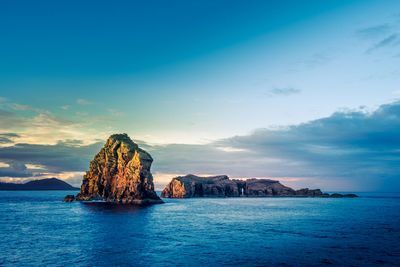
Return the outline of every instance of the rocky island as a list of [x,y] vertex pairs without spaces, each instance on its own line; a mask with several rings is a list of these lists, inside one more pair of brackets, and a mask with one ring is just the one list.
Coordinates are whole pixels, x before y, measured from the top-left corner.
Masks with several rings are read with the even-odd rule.
[[153,161],[152,157],[131,140],[127,134],[116,134],[110,136],[101,150],[94,158],[91,162],[89,171],[84,175],[80,191],[77,196],[69,195],[65,197],[64,202],[81,201],[103,201],[116,203],[137,204],[148,204],[163,203],[154,190],[153,177],[150,171],[151,165]]
[[267,179],[249,179],[245,180],[231,179],[225,175],[209,177],[201,177],[189,174],[185,176],[175,177],[165,188],[161,193],[161,197],[168,198],[179,198],[202,197],[357,197],[353,194],[344,195],[335,193],[331,195],[327,193],[322,193],[320,189],[310,189],[306,188],[298,190],[282,185],[279,181]]

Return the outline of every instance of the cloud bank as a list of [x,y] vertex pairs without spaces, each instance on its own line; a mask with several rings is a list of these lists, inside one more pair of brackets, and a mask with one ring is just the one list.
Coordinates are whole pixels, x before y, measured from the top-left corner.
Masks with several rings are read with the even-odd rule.
[[[295,178],[299,181],[307,181],[309,186],[318,186],[326,190],[345,190],[400,191],[400,101],[381,106],[373,112],[366,112],[362,110],[337,112],[328,117],[280,129],[259,129],[248,135],[231,137],[202,145],[176,144],[162,145],[150,145],[139,141],[142,147],[150,152],[154,159],[152,171],[164,178],[156,183],[165,183],[165,174],[198,173],[205,174],[227,174],[233,177],[280,177],[284,179]],[[87,170],[89,163],[102,146],[103,142],[85,145],[78,141],[60,142],[54,145],[17,144],[6,147],[0,147],[0,161],[10,166],[0,168],[0,177],[26,177],[39,176],[45,173],[80,172]],[[26,164],[42,165],[42,169],[34,171],[26,168]],[[2,138],[14,137],[9,133]]]

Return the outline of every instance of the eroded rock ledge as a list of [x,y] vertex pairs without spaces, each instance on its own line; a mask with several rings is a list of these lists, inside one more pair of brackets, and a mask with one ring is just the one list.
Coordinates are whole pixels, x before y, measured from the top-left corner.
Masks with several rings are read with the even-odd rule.
[[306,188],[298,190],[282,185],[279,181],[267,179],[251,179],[243,180],[229,179],[229,177],[225,175],[210,177],[201,177],[189,174],[189,175],[173,178],[172,180],[161,193],[161,197],[168,198],[179,198],[202,197],[357,197],[353,194],[344,195],[340,194],[334,194],[330,195],[326,193],[322,193],[320,189],[310,189]]
[[64,202],[79,201],[102,201],[118,203],[145,204],[162,203],[163,201],[159,198],[154,190],[153,179],[150,169],[153,160],[150,154],[140,148],[129,138],[127,134],[116,134],[109,137],[105,145],[90,164],[90,168],[83,177],[82,185],[79,194],[75,197],[72,195],[65,196]]

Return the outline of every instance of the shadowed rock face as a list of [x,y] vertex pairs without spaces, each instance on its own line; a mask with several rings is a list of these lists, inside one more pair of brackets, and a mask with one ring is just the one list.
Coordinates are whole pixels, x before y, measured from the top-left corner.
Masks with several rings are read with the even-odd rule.
[[73,195],[68,195],[64,198],[63,202],[71,202],[75,201],[75,196]]
[[[153,159],[147,152],[141,149],[125,134],[116,134],[109,137],[105,145],[90,164],[90,170],[84,175],[81,190],[74,200],[81,201],[85,201],[98,200],[110,202],[141,204],[162,203],[162,201],[157,195],[154,190],[153,179],[150,169]],[[64,201],[73,201],[74,199],[70,197]]]
[[[330,197],[330,194],[323,194],[320,189],[316,189],[312,190],[308,188],[297,190],[282,185],[279,181],[267,179],[230,180],[226,175],[210,177],[200,177],[190,174],[185,176],[173,178],[172,180],[161,193],[161,197],[168,198],[179,198],[202,197],[284,197]],[[354,197],[349,195],[340,195],[343,197]],[[341,194],[337,194],[333,197],[337,197]]]

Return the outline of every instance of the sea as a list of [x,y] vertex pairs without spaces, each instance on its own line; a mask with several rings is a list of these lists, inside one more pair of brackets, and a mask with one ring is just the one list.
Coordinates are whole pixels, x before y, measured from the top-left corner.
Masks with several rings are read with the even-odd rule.
[[61,202],[65,195],[78,193],[74,191],[0,191],[0,266],[326,266],[400,266],[400,193],[360,193],[358,198],[200,198],[184,199],[164,199],[165,204],[142,207],[101,203]]

